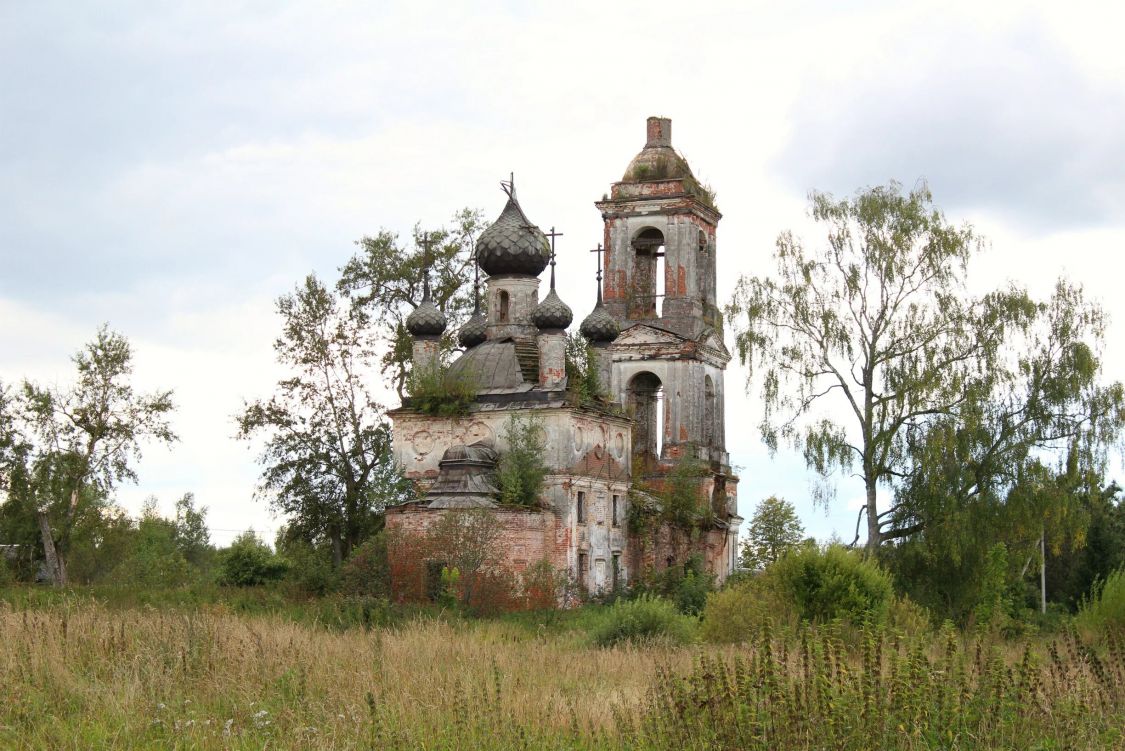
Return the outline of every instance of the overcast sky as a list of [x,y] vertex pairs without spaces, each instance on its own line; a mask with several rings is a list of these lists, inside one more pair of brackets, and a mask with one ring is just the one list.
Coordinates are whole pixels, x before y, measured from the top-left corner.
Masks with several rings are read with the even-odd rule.
[[[271,537],[280,523],[253,494],[257,471],[252,448],[235,441],[233,419],[244,399],[267,396],[278,376],[270,345],[279,330],[272,301],[313,270],[330,279],[361,237],[387,227],[407,237],[415,222],[438,226],[461,207],[481,208],[493,219],[504,205],[498,181],[514,170],[525,210],[536,224],[559,228],[559,291],[581,319],[593,304],[588,248],[602,239],[598,200],[643,145],[646,116],[672,117],[674,144],[718,194],[720,298],[726,299],[738,275],[766,273],[777,232],[790,228],[817,242],[804,214],[811,188],[845,194],[895,178],[908,187],[925,178],[949,219],[970,221],[991,240],[987,255],[972,267],[972,284],[983,291],[1011,278],[1042,294],[1061,273],[1081,284],[1112,313],[1105,363],[1110,378],[1125,378],[1125,306],[1119,257],[1125,243],[1125,7],[1118,4],[932,3],[545,3],[399,3],[193,2],[174,9],[155,3],[0,2],[0,381],[29,378],[64,385],[71,377],[70,357],[104,322],[131,338],[141,387],[175,389],[179,445],[145,451],[138,485],[120,488],[117,499],[132,512],[153,493],[166,511],[187,490],[209,509],[214,541],[223,544],[249,525]],[[829,514],[809,502],[809,475],[796,455],[768,456],[753,427],[761,416],[757,396],[743,393],[744,370],[728,369],[728,447],[741,472],[740,505],[744,517],[767,494],[794,501],[810,534],[850,538],[862,486],[845,478]]]

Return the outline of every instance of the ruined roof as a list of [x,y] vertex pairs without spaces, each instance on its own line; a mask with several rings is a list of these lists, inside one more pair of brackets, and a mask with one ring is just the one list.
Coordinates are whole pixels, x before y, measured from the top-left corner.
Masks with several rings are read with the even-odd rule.
[[686,161],[671,145],[671,120],[663,117],[649,117],[646,124],[646,145],[629,164],[622,179],[623,182],[637,182],[649,180],[663,180],[693,178],[690,167]]
[[484,508],[495,507],[500,494],[493,480],[498,458],[496,451],[491,445],[479,441],[469,445],[453,445],[445,451],[439,465],[439,476],[424,495],[423,502],[428,508],[438,509],[461,508]]
[[478,392],[484,392],[500,389],[512,389],[522,386],[525,380],[516,351],[516,345],[511,339],[499,341],[486,341],[468,350],[450,365],[450,375],[470,377],[476,385]]

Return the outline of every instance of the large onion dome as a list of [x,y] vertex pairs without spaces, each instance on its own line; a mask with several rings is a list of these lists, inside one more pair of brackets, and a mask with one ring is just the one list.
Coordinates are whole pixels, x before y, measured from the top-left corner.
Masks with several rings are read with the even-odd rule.
[[580,323],[580,332],[590,342],[608,343],[614,341],[620,333],[620,328],[613,316],[609,314],[600,300],[592,312]]
[[559,329],[566,329],[573,320],[572,310],[560,298],[552,285],[550,292],[537,306],[532,313],[531,320],[539,330]]
[[476,346],[487,340],[487,321],[485,317],[478,309],[466,322],[458,331],[458,340],[463,348],[468,349]]
[[428,336],[439,336],[444,333],[447,326],[447,320],[443,313],[432,302],[427,285],[422,301],[406,319],[406,327],[410,334],[417,337]]
[[515,197],[513,191],[500,217],[479,236],[476,247],[477,257],[481,268],[489,275],[514,274],[537,276],[544,270],[550,258],[550,249],[545,235],[526,218]]

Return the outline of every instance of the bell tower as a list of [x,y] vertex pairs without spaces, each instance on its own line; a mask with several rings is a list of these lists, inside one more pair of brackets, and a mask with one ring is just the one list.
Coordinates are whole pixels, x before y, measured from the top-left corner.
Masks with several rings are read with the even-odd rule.
[[623,176],[596,205],[604,221],[604,305],[622,331],[612,346],[611,388],[634,419],[633,465],[651,482],[669,474],[683,458],[701,460],[707,475],[700,479],[702,502],[709,501],[714,518],[722,520],[727,538],[708,558],[714,572],[723,576],[733,568],[739,518],[735,493],[737,479],[731,471],[725,445],[724,370],[731,357],[723,341],[722,318],[716,299],[717,225],[722,216],[716,207],[713,193],[694,176],[688,163],[672,146],[670,118],[648,117],[645,145],[629,164]]

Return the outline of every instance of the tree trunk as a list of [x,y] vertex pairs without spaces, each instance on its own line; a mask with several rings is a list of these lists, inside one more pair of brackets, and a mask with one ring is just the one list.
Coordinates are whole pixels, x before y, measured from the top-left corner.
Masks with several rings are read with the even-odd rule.
[[343,558],[342,543],[340,534],[334,531],[331,535],[331,541],[333,564],[334,568],[337,570],[341,569]]
[[67,582],[65,563],[56,546],[47,516],[44,511],[37,511],[36,514],[39,525],[47,564],[48,574],[55,586],[65,586]]
[[877,505],[876,480],[868,472],[865,481],[868,536],[865,548],[867,555],[872,556],[876,554],[881,543],[881,536]]

